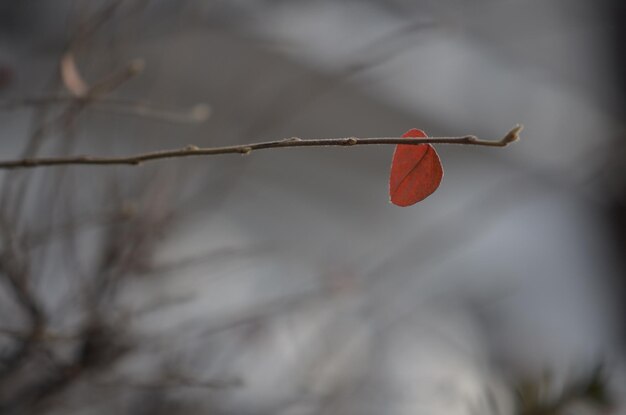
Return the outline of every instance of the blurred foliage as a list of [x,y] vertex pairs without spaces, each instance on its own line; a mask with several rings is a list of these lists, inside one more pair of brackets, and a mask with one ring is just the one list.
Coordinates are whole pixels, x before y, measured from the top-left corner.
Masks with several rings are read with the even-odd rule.
[[547,373],[539,379],[524,379],[518,382],[515,388],[516,392],[516,412],[521,415],[558,415],[570,413],[574,406],[584,406],[590,409],[589,413],[606,413],[613,408],[613,400],[608,385],[608,377],[602,365],[598,365],[590,371],[578,377],[572,378],[559,387],[551,374]]

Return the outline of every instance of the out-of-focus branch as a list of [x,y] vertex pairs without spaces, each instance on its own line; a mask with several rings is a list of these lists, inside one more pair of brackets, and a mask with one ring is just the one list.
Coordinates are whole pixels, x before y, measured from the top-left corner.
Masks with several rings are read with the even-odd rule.
[[[8,354],[0,354],[0,390],[4,382],[8,380],[15,371],[19,369],[28,358],[43,331],[45,330],[46,316],[42,306],[30,286],[30,279],[29,266],[25,259],[20,255],[20,251],[13,241],[5,242],[7,246],[0,254],[0,283],[4,282],[11,292],[20,307],[29,320],[28,332],[22,337],[18,339],[19,345]],[[12,231],[10,225],[0,221],[3,231]]]
[[[205,121],[210,117],[211,109],[207,104],[199,103],[188,109],[177,110],[160,108],[147,102],[128,99],[108,97],[101,97],[90,103],[89,109],[102,112],[141,117],[176,123],[200,123]],[[2,102],[0,102],[0,110],[12,111],[24,108],[29,109],[33,107],[44,107],[48,105],[59,104],[70,104],[75,103],[82,104],[89,100],[88,98],[69,95],[53,95],[46,96],[26,98]]]
[[242,386],[244,382],[238,378],[234,378],[210,380],[197,379],[183,374],[171,374],[160,379],[148,380],[115,379],[109,382],[95,382],[93,386],[104,387],[152,389],[179,388],[195,388],[218,389],[224,389]]
[[32,168],[44,166],[67,165],[137,165],[150,161],[164,159],[225,154],[241,154],[245,155],[257,150],[300,147],[348,147],[362,145],[402,144],[406,145],[429,144],[453,144],[498,147],[503,147],[519,139],[519,134],[523,127],[518,124],[499,140],[483,140],[473,135],[457,137],[437,137],[415,138],[387,137],[365,138],[350,137],[342,138],[304,139],[293,137],[280,140],[231,146],[202,148],[191,145],[180,149],[164,150],[131,156],[115,157],[102,157],[86,155],[59,157],[30,158],[15,160],[0,161],[0,169]]

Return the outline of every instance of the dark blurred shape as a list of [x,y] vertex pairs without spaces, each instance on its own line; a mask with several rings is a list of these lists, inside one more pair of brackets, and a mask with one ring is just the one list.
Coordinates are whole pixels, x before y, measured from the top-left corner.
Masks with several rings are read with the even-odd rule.
[[14,78],[15,74],[13,70],[9,65],[0,63],[0,91],[10,86]]
[[561,387],[553,382],[551,376],[547,375],[540,379],[529,379],[518,382],[517,388],[517,415],[564,415],[570,413],[576,405],[588,405],[600,413],[608,413],[612,410],[615,403],[609,391],[610,387],[607,379],[607,375],[603,366],[599,365],[586,373],[566,379]]
[[607,17],[612,53],[612,57],[614,65],[614,79],[616,94],[616,100],[614,104],[614,110],[617,118],[621,124],[617,134],[613,137],[604,174],[607,198],[606,211],[608,222],[608,227],[615,240],[615,249],[613,253],[617,263],[621,265],[621,279],[615,282],[616,287],[620,297],[622,324],[621,331],[622,347],[626,352],[626,211],[626,130],[624,126],[626,118],[626,28],[623,24],[626,20],[626,3],[619,0],[607,0]]
[[33,29],[33,19],[39,16],[40,7],[38,7],[37,1],[27,0],[3,0],[0,4],[0,32],[6,34],[22,33]]

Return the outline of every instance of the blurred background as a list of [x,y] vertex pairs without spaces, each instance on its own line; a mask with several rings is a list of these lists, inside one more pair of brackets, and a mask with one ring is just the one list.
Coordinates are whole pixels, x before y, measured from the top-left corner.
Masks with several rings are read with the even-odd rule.
[[440,189],[428,199],[408,209],[389,204],[387,191],[392,146],[266,150],[246,156],[231,155],[165,160],[138,166],[71,166],[1,171],[0,177],[0,413],[7,414],[506,414],[625,413],[626,375],[626,181],[624,113],[626,109],[624,3],[617,0],[450,0],[446,1],[164,0],[5,0],[0,3],[0,152],[2,160],[77,154],[116,156],[194,145],[204,147],[240,144],[291,137],[312,138],[397,136],[414,127],[436,136],[474,135],[497,140],[518,122],[525,125],[520,142],[506,148],[438,146],[446,173]]

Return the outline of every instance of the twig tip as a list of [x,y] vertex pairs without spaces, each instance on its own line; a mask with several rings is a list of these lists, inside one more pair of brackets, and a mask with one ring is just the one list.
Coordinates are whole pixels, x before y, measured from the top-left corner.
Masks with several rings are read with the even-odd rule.
[[195,105],[191,110],[191,116],[194,121],[201,122],[205,121],[210,117],[211,113],[211,109],[209,105],[202,103]]
[[503,143],[506,144],[512,143],[519,140],[520,136],[519,137],[520,132],[524,129],[522,124],[516,124],[506,135],[503,140]]
[[129,64],[128,69],[129,73],[134,76],[140,74],[145,68],[145,62],[142,58],[137,58],[132,60]]

